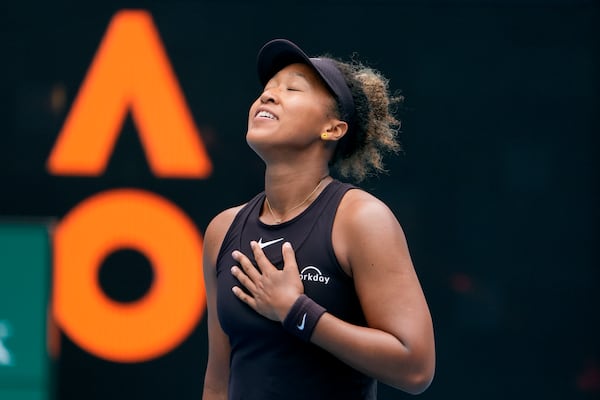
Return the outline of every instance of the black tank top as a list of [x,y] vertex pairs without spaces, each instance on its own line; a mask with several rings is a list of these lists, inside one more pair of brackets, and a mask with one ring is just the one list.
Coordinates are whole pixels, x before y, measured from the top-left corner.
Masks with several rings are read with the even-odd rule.
[[294,248],[305,294],[337,317],[353,324],[365,326],[365,320],[351,279],[340,266],[335,256],[331,240],[333,223],[338,206],[343,196],[353,186],[333,180],[308,208],[292,220],[276,225],[266,225],[258,219],[265,197],[264,191],[257,195],[239,211],[225,237],[217,259],[217,310],[220,324],[229,338],[231,347],[229,393],[229,399],[269,400],[274,399],[376,399],[376,381],[353,369],[340,361],[329,353],[310,343],[303,342],[284,330],[281,323],[272,321],[260,315],[234,296],[231,289],[234,285],[242,286],[231,274],[230,267],[236,263],[230,255],[233,250],[240,250],[254,262],[249,244],[251,240],[257,241],[271,262],[280,270],[283,265],[281,245],[288,240]]

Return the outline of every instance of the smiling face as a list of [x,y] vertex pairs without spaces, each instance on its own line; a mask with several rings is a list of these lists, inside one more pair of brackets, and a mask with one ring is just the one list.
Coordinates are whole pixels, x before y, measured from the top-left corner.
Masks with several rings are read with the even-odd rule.
[[267,82],[262,93],[251,106],[249,112],[247,140],[251,148],[264,159],[270,149],[277,149],[279,154],[284,154],[283,150],[303,150],[319,142],[321,133],[326,131],[339,122],[335,115],[335,101],[314,70],[309,66],[302,64],[291,64],[281,70]]

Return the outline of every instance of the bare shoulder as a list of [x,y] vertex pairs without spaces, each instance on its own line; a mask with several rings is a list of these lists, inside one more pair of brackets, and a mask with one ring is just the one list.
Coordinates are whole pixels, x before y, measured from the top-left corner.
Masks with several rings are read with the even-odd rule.
[[206,229],[204,237],[204,258],[212,265],[214,265],[220,248],[224,238],[235,217],[245,204],[229,208],[219,213],[211,220]]
[[232,207],[222,211],[213,218],[208,225],[206,231],[207,237],[210,233],[212,235],[217,234],[222,231],[226,231],[229,227],[233,221],[239,211],[243,208],[245,204],[243,204],[238,206]]
[[403,231],[396,217],[390,208],[382,201],[373,195],[361,189],[354,189],[348,191],[340,203],[334,224],[332,238],[336,255],[342,266],[349,274],[353,276],[351,265],[357,263],[352,263],[352,259],[357,253],[366,254],[376,250],[372,245],[385,246],[393,246],[393,249],[403,251],[406,245]]
[[354,189],[348,191],[341,201],[338,211],[337,217],[346,229],[363,229],[380,223],[398,225],[398,222],[392,210],[382,201],[373,195],[361,189]]

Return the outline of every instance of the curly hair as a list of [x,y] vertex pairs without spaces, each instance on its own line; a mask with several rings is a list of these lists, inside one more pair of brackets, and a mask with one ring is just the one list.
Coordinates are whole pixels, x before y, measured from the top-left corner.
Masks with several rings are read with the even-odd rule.
[[[340,140],[329,163],[342,177],[354,179],[359,182],[368,177],[385,171],[383,160],[384,154],[390,152],[396,153],[402,149],[397,137],[401,122],[394,115],[393,106],[402,102],[404,98],[400,95],[392,96],[389,91],[389,82],[379,71],[365,66],[358,61],[344,62],[329,56],[324,56],[333,60],[344,76],[353,96],[356,112],[355,129]],[[337,113],[339,116],[339,104]]]

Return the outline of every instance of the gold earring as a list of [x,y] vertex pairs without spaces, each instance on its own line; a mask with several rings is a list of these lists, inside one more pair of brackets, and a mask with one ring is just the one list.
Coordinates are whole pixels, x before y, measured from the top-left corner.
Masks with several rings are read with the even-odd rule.
[[328,139],[328,133],[324,132],[321,134],[321,138],[324,140]]

